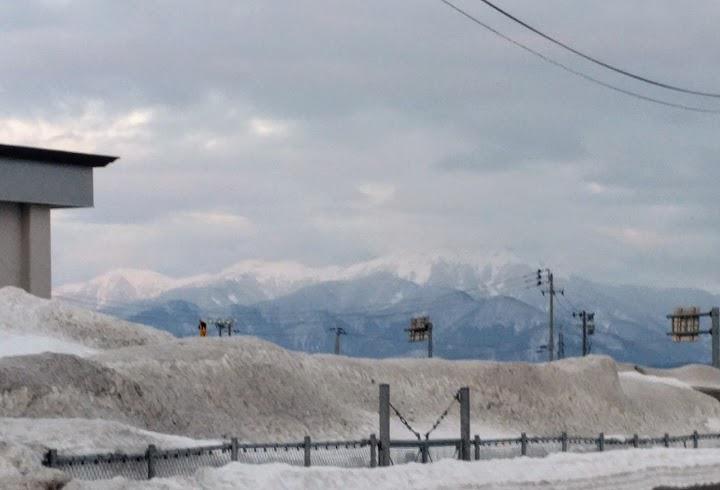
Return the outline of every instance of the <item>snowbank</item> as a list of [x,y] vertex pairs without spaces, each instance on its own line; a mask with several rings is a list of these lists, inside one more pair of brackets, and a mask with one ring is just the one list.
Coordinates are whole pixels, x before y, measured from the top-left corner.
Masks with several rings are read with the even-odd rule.
[[660,485],[685,485],[720,481],[720,467],[717,463],[720,454],[719,450],[688,450],[654,449],[581,454],[556,454],[540,459],[521,458],[472,462],[467,463],[453,460],[444,460],[429,465],[411,464],[372,469],[346,469],[322,467],[301,468],[284,465],[244,465],[236,463],[217,469],[201,469],[193,477],[160,479],[149,482],[130,482],[120,479],[101,483],[74,481],[64,488],[68,490],[94,489],[117,490],[131,488],[175,490],[189,488],[200,488],[218,490],[232,489],[273,490],[277,489],[340,488],[351,490],[372,488],[378,490],[405,489],[424,490],[444,488],[481,489],[507,489],[537,487],[559,489],[585,489],[590,488],[648,490]]
[[198,440],[141,430],[124,424],[104,420],[72,419],[46,419],[0,418],[0,433],[2,437],[0,444],[0,486],[3,490],[15,488],[27,490],[36,488],[41,489],[58,488],[69,479],[61,472],[41,467],[42,455],[50,448],[56,448],[67,454],[83,454],[96,452],[131,451],[142,452],[150,444],[155,444],[161,447],[188,447],[216,442],[205,440]]
[[[377,431],[378,384],[390,383],[392,402],[422,434],[449,405],[459,386],[470,386],[473,432],[485,437],[526,432],[534,435],[599,433],[655,435],[715,430],[720,419],[720,404],[710,396],[682,387],[618,374],[612,359],[594,356],[546,364],[507,363],[416,359],[373,360],[292,352],[251,337],[192,338],[105,351],[85,359],[73,355],[47,354],[0,359],[0,416],[106,418],[154,431],[203,438],[214,438],[232,434],[249,441],[295,441],[309,434],[316,438],[359,438]],[[458,404],[452,403],[449,415],[434,435],[458,435]],[[397,437],[413,437],[394,419],[393,434]]]
[[[82,347],[93,349],[107,349],[169,341],[174,337],[167,333],[148,327],[134,324],[111,317],[67,305],[59,301],[42,299],[29,294],[19,288],[5,287],[0,290],[0,334],[14,336],[35,336],[41,339],[26,338],[29,344],[34,340],[40,342],[47,350],[85,355],[90,351],[84,351]],[[38,351],[31,344],[17,347],[18,353],[32,353]],[[12,356],[14,351],[3,347],[0,351],[0,356],[7,351]]]
[[2,336],[2,340],[0,343],[0,357],[35,354],[46,352],[51,352],[73,354],[84,357],[97,353],[97,350],[86,347],[78,343],[61,340],[50,336],[6,334]]

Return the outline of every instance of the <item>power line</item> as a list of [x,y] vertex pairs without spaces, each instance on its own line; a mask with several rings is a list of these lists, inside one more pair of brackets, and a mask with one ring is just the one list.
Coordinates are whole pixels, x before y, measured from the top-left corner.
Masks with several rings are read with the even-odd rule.
[[677,86],[661,82],[639,75],[602,61],[592,56],[582,52],[559,40],[546,34],[503,9],[488,0],[479,0],[508,18],[545,39],[587,60],[612,71],[648,84],[674,91],[689,94],[715,98],[720,98],[720,93],[698,91]]
[[585,80],[622,94],[660,105],[693,112],[712,114],[720,114],[720,110],[710,109],[682,104],[668,101],[648,96],[616,86],[593,77],[582,72],[574,69],[545,55],[526,45],[504,34],[483,22],[476,17],[447,0],[439,0],[443,3],[473,22],[479,25],[499,37],[545,61],[561,69]]

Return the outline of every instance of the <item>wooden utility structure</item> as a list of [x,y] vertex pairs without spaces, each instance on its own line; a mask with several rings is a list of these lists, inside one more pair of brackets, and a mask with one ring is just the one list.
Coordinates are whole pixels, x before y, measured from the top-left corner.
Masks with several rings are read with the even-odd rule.
[[[708,312],[701,312],[699,307],[680,307],[675,309],[673,313],[667,316],[671,321],[671,332],[668,333],[674,342],[692,342],[698,340],[700,335],[711,334],[712,356],[712,366],[720,369],[720,307],[714,307]],[[710,317],[712,322],[710,330],[700,330],[700,317]]]
[[428,316],[419,316],[411,319],[410,327],[404,330],[409,333],[409,342],[424,342],[426,339],[428,343],[428,358],[433,358],[433,340],[432,335],[433,325]]

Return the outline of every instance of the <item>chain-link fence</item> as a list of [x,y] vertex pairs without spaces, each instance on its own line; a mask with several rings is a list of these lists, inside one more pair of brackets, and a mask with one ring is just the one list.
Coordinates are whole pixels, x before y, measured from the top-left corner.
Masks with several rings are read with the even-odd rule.
[[[221,467],[233,461],[248,464],[281,463],[298,466],[373,467],[378,466],[378,451],[384,449],[374,435],[368,439],[344,441],[313,442],[309,437],[299,443],[261,444],[241,444],[235,439],[223,444],[180,449],[159,449],[151,445],[144,453],[134,454],[119,453],[80,455],[59,455],[54,449],[47,452],[43,464],[63,471],[75,478],[90,480],[109,479],[118,476],[134,479],[191,475],[200,467]],[[549,437],[530,437],[524,434],[517,438],[483,439],[476,435],[469,443],[474,461],[525,456],[540,457],[559,452],[592,452],[636,448],[664,447],[673,448],[720,448],[720,434],[695,434],[675,436],[668,435],[652,438],[633,436],[606,436],[601,433],[594,437],[586,437],[563,434]],[[427,463],[449,458],[458,459],[463,440],[459,439],[390,440],[390,464],[398,465],[412,462]]]

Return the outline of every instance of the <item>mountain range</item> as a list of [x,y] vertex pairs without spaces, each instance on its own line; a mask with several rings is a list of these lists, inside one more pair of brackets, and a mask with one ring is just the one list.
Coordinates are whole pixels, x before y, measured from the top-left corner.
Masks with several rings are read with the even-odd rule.
[[[199,318],[210,320],[210,332],[217,335],[212,319],[233,318],[235,333],[256,335],[288,348],[312,352],[332,352],[335,340],[333,329],[340,327],[347,333],[341,337],[343,355],[371,357],[425,356],[427,347],[424,342],[409,342],[405,331],[412,316],[429,315],[434,325],[433,333],[434,353],[438,357],[535,361],[547,359],[544,349],[548,339],[548,310],[547,275],[543,270],[539,287],[537,269],[506,253],[484,257],[435,255],[390,256],[346,266],[312,267],[293,262],[243,261],[219,273],[175,279],[146,270],[116,270],[83,283],[61,286],[53,292],[57,298],[126,319],[164,329],[178,336],[196,335]],[[592,352],[610,355],[619,361],[663,366],[709,361],[709,339],[701,338],[698,342],[675,344],[665,335],[670,325],[665,317],[675,306],[694,305],[707,309],[720,303],[720,296],[702,290],[683,288],[674,289],[597,283],[574,275],[556,278],[555,316],[556,332],[562,334],[565,356],[580,355],[582,331],[572,313],[584,310],[595,312],[596,331],[591,340]]]

